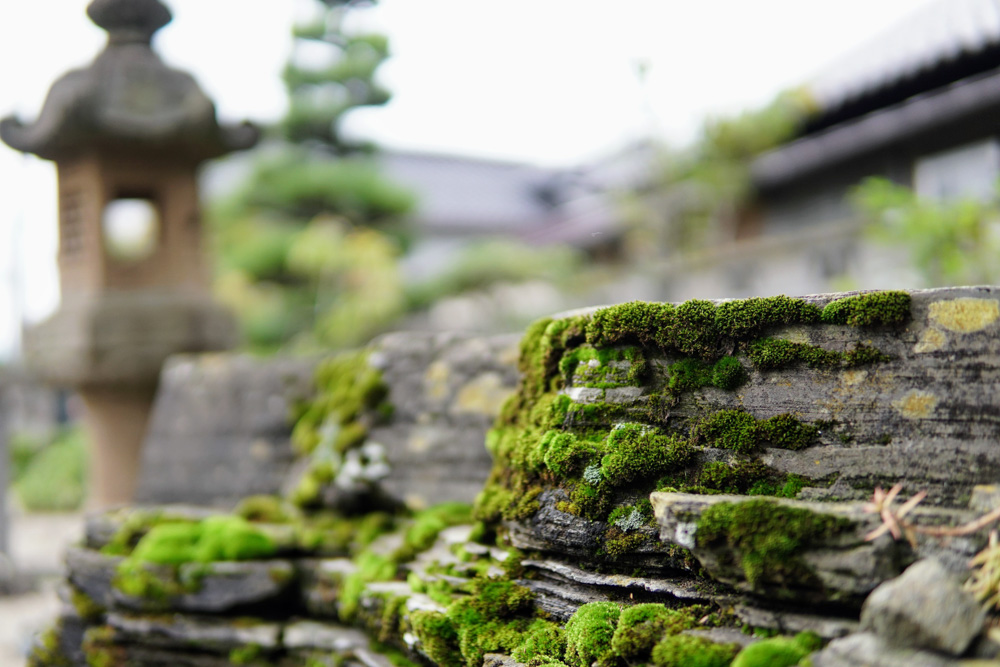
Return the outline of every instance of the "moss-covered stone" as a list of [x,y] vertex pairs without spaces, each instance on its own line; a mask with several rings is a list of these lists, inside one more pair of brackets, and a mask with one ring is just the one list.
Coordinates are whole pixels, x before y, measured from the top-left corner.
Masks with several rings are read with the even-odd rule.
[[612,648],[618,658],[629,664],[647,662],[655,645],[666,635],[675,635],[696,625],[687,613],[670,609],[661,604],[648,603],[626,607],[621,614],[612,641]]
[[672,469],[685,465],[692,458],[693,450],[686,439],[676,436],[664,436],[641,424],[621,424],[612,430],[605,444],[606,453],[601,460],[601,474],[610,485],[619,486],[641,479],[655,478]]
[[883,291],[869,293],[848,297],[831,302],[824,308],[821,315],[823,322],[834,324],[843,324],[860,327],[881,326],[898,326],[909,320],[911,299],[909,293],[902,291]]
[[714,413],[700,420],[692,429],[692,438],[697,444],[728,449],[741,454],[748,454],[764,444],[780,448],[797,450],[808,446],[814,442],[820,430],[816,426],[803,423],[792,415],[782,414],[763,420],[758,420],[743,410],[722,410]]
[[208,517],[200,522],[161,523],[155,526],[137,543],[130,557],[133,561],[151,563],[175,565],[188,562],[209,562],[227,560],[243,560],[269,557],[275,553],[276,547],[272,539],[242,518],[234,516]]
[[572,667],[590,667],[595,664],[599,667],[610,667],[615,664],[615,654],[612,643],[621,613],[620,605],[610,602],[594,602],[582,605],[566,623],[565,634],[567,647],[566,651],[565,662]]
[[801,556],[804,551],[849,527],[849,522],[844,518],[814,513],[806,509],[783,507],[765,499],[736,503],[719,503],[707,508],[698,521],[695,538],[698,548],[713,549],[734,556],[748,583],[756,589],[768,585],[791,588],[814,582],[815,576]]
[[748,349],[749,360],[760,370],[774,370],[802,363],[812,368],[851,368],[889,361],[892,357],[875,349],[859,343],[852,349],[846,352],[837,352],[811,345],[782,339],[766,338],[753,342]]
[[769,328],[799,324],[813,324],[820,320],[820,309],[814,305],[799,299],[782,296],[756,297],[725,302],[719,305],[715,311],[716,321],[716,328],[721,335],[734,340],[748,340],[756,337]]
[[801,660],[820,647],[823,642],[812,632],[803,632],[793,638],[787,637],[775,637],[752,644],[741,650],[732,663],[732,667],[790,667],[800,664]]
[[739,644],[720,644],[703,637],[684,634],[666,636],[654,647],[651,656],[651,663],[660,667],[729,667],[739,650]]
[[713,386],[726,390],[733,390],[742,385],[748,378],[747,374],[739,360],[734,357],[727,356],[722,358],[713,364],[694,358],[687,358],[670,365],[667,370],[669,378],[668,383],[669,390],[676,394],[708,386]]
[[364,425],[358,422],[366,414],[385,414],[388,389],[380,372],[369,364],[367,351],[356,351],[338,355],[320,364],[316,372],[317,395],[301,412],[296,421],[292,441],[301,454],[309,454],[327,438],[334,450],[342,452],[356,445],[364,436]]

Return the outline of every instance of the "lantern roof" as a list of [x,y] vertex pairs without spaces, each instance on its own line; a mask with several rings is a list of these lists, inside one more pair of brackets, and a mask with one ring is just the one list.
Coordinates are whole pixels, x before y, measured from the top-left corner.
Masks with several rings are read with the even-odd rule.
[[158,0],[93,0],[86,10],[92,21],[108,32],[108,43],[88,67],[68,72],[52,85],[39,116],[34,122],[26,123],[12,116],[0,120],[0,139],[16,150],[35,154],[45,159],[56,160],[90,150],[103,150],[190,159],[201,161],[254,146],[259,137],[259,130],[250,123],[223,125],[218,122],[214,104],[188,73],[167,67],[150,46],[153,35],[173,19],[169,9]]

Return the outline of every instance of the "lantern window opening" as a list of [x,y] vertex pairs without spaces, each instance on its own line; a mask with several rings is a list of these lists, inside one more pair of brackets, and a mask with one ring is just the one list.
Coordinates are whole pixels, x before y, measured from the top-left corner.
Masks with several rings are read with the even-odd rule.
[[154,197],[149,192],[119,192],[105,207],[101,220],[103,244],[105,252],[110,258],[120,263],[135,264],[150,258],[158,249],[162,229],[160,207]]

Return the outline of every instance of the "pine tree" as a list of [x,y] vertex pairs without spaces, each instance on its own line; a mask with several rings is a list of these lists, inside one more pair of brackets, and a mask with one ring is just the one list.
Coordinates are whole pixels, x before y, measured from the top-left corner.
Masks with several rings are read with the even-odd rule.
[[282,142],[263,151],[244,187],[233,198],[215,207],[219,296],[238,312],[247,339],[253,347],[271,349],[296,341],[334,347],[361,344],[402,314],[404,301],[396,264],[402,233],[401,221],[414,204],[413,195],[383,177],[373,157],[374,145],[346,138],[342,126],[345,117],[355,109],[386,104],[391,95],[376,82],[377,70],[389,55],[387,37],[375,34],[349,34],[344,23],[350,12],[376,3],[356,0],[316,0],[316,18],[294,28],[295,48],[283,74],[289,97],[289,111],[271,133]]

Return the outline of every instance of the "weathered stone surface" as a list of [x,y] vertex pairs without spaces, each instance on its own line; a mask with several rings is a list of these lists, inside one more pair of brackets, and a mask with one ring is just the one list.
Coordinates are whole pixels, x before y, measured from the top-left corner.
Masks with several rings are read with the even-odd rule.
[[370,642],[369,637],[359,630],[331,623],[322,623],[314,621],[299,621],[288,624],[284,629],[283,644],[288,649],[317,649],[342,653],[367,647]]
[[746,604],[737,604],[733,611],[742,622],[750,626],[772,629],[784,634],[794,634],[805,631],[811,631],[825,639],[832,639],[842,637],[856,631],[860,625],[855,618],[844,618],[836,616],[826,616],[795,612],[784,609],[768,609],[756,607]]
[[932,652],[909,649],[894,649],[874,634],[868,633],[859,633],[832,641],[825,649],[811,656],[813,667],[857,667],[861,665],[868,667],[944,667],[960,665],[964,662]]
[[[257,359],[242,355],[175,356],[165,366],[144,451],[137,501],[144,504],[180,502],[228,507],[247,495],[280,493],[293,471],[294,453],[289,442],[291,405],[312,393],[316,359]],[[450,500],[468,501],[480,491],[492,463],[483,443],[486,432],[517,383],[517,336],[488,337],[437,333],[401,333],[384,336],[372,343],[371,363],[382,371],[394,410],[391,420],[372,429],[368,441],[381,447],[390,470],[380,484],[389,495],[416,508]]]
[[686,630],[683,634],[702,637],[719,644],[736,644],[743,648],[759,640],[751,635],[744,633],[741,629],[733,628],[720,627],[694,630]]
[[[560,489],[542,491],[538,498],[540,509],[527,520],[505,522],[508,540],[512,546],[522,550],[559,554],[560,557],[586,563],[594,562],[596,546],[601,543],[608,525],[601,521],[594,521],[558,510],[558,502],[569,499]],[[685,569],[685,551],[669,548],[655,539],[655,530],[643,527],[639,530],[648,534],[650,539],[636,548],[623,560],[633,566],[641,566],[648,569],[651,574],[657,571],[671,572]]]
[[336,558],[334,559],[312,559],[300,560],[296,562],[299,573],[301,596],[301,602],[310,615],[322,618],[337,618],[338,596],[343,580],[357,569],[354,563],[347,558]]
[[[759,371],[743,358],[750,379],[735,392],[706,387],[686,393],[665,417],[663,426],[682,429],[687,421],[717,410],[742,409],[761,419],[789,413],[808,423],[826,423],[814,446],[799,450],[766,449],[761,460],[776,469],[814,479],[837,477],[836,485],[804,490],[802,498],[863,499],[877,483],[885,487],[901,481],[908,491],[929,490],[928,504],[965,506],[974,485],[994,483],[1000,476],[1000,450],[994,446],[1000,427],[997,397],[1000,391],[1000,287],[962,287],[911,291],[911,320],[902,327],[859,327],[823,324],[777,328],[766,332],[767,336],[844,352],[860,343],[892,356],[891,360],[854,368],[830,369],[797,364],[776,370]],[[667,379],[667,366],[674,358],[651,364],[653,371],[641,387],[662,386]],[[596,402],[605,392],[580,393],[577,386],[566,390],[578,402]],[[801,299],[820,306],[854,293],[806,296]],[[591,314],[596,308],[571,313]],[[639,399],[635,407],[644,408],[644,400]]]
[[291,358],[260,359],[242,355],[173,356],[164,367],[144,448],[136,502],[143,504],[184,503],[229,507],[248,495],[277,493],[294,458],[290,442],[291,427],[289,420],[293,403],[311,394],[315,359]]
[[262,561],[221,562],[211,563],[206,566],[201,564],[185,564],[180,566],[180,580],[201,576],[201,585],[197,591],[183,595],[170,603],[171,608],[185,611],[218,613],[275,599],[288,590],[295,578],[295,569],[290,561],[278,560]]
[[69,582],[98,604],[104,607],[110,607],[115,602],[112,582],[116,574],[116,567],[123,559],[122,557],[108,556],[90,549],[71,547],[66,552],[65,560]]
[[268,651],[276,651],[282,647],[281,636],[282,626],[277,623],[243,619],[175,614],[169,616],[108,613],[105,624],[115,631],[116,642],[136,644],[140,643],[148,647],[161,647],[176,650],[191,650],[226,653],[235,648],[252,644]]
[[[749,385],[740,391],[740,404],[760,418],[790,412],[807,421],[834,420],[839,426],[822,438],[823,445],[800,451],[771,450],[763,461],[781,470],[811,477],[840,474],[834,494],[846,495],[853,484],[862,487],[849,493],[854,497],[866,495],[873,480],[882,480],[885,487],[899,480],[910,490],[929,489],[928,503],[959,504],[976,484],[991,483],[1000,476],[1000,457],[994,444],[1000,428],[1000,415],[996,408],[1000,382],[1000,321],[996,316],[1000,288],[977,287],[913,291],[911,304],[912,320],[903,330],[863,330],[841,327],[818,327],[799,332],[809,341],[830,349],[842,349],[859,339],[895,358],[891,361],[864,369],[835,372],[802,368],[753,376]],[[840,434],[852,439],[847,443],[838,442]]]
[[496,653],[486,653],[484,657],[483,667],[524,667],[524,663],[520,663],[509,656]]
[[865,601],[861,614],[861,629],[874,633],[891,646],[900,647],[925,648],[953,655],[961,655],[983,628],[986,613],[973,596],[962,588],[961,582],[934,559],[924,559],[912,565],[900,576],[877,587]]
[[286,592],[296,579],[296,571],[291,562],[285,560],[225,561],[210,563],[186,563],[177,567],[146,565],[148,571],[163,581],[198,581],[197,589],[165,599],[143,598],[127,595],[113,585],[122,557],[105,555],[89,549],[71,548],[66,557],[69,581],[97,603],[106,607],[139,611],[170,610],[204,613],[220,613],[278,598]]
[[585,570],[558,560],[541,560],[525,559],[521,565],[537,576],[518,581],[536,593],[536,604],[555,618],[565,621],[584,603],[602,601],[613,601],[627,603],[631,601],[660,602],[670,605],[715,602],[722,605],[730,605],[735,599],[732,591],[708,581],[682,573],[675,578],[659,578],[630,576],[622,574],[605,574]]
[[[742,503],[762,500],[758,497],[669,493],[653,493],[650,498],[660,527],[660,537],[664,542],[689,548],[710,576],[747,592],[764,595],[780,590],[784,599],[813,600],[836,600],[849,603],[857,603],[883,581],[895,576],[924,549],[915,553],[905,541],[895,542],[886,534],[869,542],[864,537],[882,523],[878,515],[866,513],[860,503],[811,502],[776,498],[766,499],[779,507],[806,510],[814,514],[840,518],[846,521],[845,527],[813,544],[803,546],[798,554],[814,577],[794,582],[764,580],[754,587],[748,583],[741,561],[743,555],[728,544],[701,545],[696,540],[698,521],[706,509],[719,503]],[[907,516],[919,525],[959,525],[973,516],[965,511],[918,507]],[[926,549],[933,551],[947,550],[950,546],[928,541]],[[956,547],[965,550],[970,545],[960,542]],[[986,535],[980,535],[979,546],[985,544]]]
[[519,336],[511,335],[487,337],[445,333],[407,333],[388,334],[375,341],[370,362],[382,371],[394,410],[390,423],[372,428],[369,439],[384,446],[392,470],[381,485],[390,494],[417,508],[451,500],[468,501],[478,493],[487,478],[492,462],[484,446],[485,433],[491,426],[505,400],[513,393],[517,380],[517,347]]

